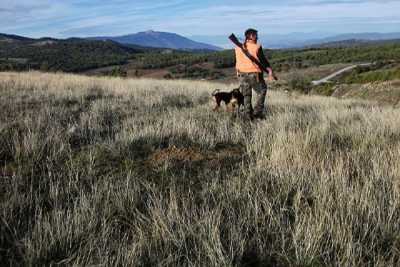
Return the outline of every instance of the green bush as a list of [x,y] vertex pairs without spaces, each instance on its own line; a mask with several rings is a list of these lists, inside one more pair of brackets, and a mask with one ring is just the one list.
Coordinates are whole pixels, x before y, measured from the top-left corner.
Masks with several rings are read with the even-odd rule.
[[320,85],[314,88],[313,88],[312,92],[321,95],[327,96],[331,96],[335,90],[335,85],[332,83],[326,83],[321,85]]
[[288,84],[290,89],[293,90],[300,91],[304,93],[308,93],[310,91],[311,87],[311,83],[310,79],[303,76],[297,73],[292,73],[294,74],[291,74],[288,80]]
[[126,70],[125,70],[121,67],[114,67],[108,74],[109,76],[118,77],[127,77],[127,73]]
[[398,68],[392,68],[394,69],[384,70],[375,70],[362,73],[358,71],[353,72],[348,76],[345,78],[345,82],[348,83],[367,83],[381,81],[385,81],[397,79],[400,79],[400,69]]

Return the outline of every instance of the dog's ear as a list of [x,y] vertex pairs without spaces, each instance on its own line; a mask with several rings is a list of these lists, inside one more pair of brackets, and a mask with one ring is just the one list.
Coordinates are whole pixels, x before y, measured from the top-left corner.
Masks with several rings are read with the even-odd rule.
[[242,95],[241,94],[240,90],[238,89],[234,89],[233,91],[232,89],[232,94],[237,97],[238,96]]

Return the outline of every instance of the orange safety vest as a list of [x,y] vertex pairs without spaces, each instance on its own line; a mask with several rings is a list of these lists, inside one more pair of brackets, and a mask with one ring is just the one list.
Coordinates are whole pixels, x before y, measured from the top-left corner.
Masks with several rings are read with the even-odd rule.
[[[262,72],[260,68],[247,57],[239,47],[235,47],[236,63],[236,69],[238,72],[249,73],[255,72],[260,73]],[[246,45],[248,52],[254,57],[258,60],[259,60],[258,56],[257,54],[261,46],[261,45],[257,43],[247,42]]]

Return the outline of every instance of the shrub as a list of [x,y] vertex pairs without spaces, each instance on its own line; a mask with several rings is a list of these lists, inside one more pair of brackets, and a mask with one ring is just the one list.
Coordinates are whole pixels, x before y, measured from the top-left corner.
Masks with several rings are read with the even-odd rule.
[[292,90],[300,91],[304,93],[309,93],[309,92],[311,89],[311,82],[309,78],[307,78],[304,76],[297,73],[294,73],[290,75],[288,81],[289,88]]
[[397,79],[400,79],[400,69],[398,68],[394,68],[392,69],[386,69],[370,71],[365,72],[359,71],[352,72],[352,73],[345,78],[345,82],[348,83],[367,83],[381,81],[385,81]]
[[127,71],[123,69],[123,68],[119,66],[120,67],[114,67],[109,73],[110,76],[117,77],[127,77]]

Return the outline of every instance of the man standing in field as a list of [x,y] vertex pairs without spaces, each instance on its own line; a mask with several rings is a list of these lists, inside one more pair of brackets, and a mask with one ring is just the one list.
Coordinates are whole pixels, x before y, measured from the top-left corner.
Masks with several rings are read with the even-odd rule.
[[[244,106],[245,118],[251,120],[255,118],[264,118],[264,104],[267,90],[267,86],[263,76],[263,70],[249,58],[240,47],[236,47],[235,50],[237,75],[240,83],[240,89],[244,97]],[[254,29],[248,29],[245,33],[245,40],[243,47],[246,51],[268,69],[268,81],[272,81],[274,78],[273,72],[270,64],[264,55],[262,47],[257,41],[258,39],[258,32]],[[253,111],[252,102],[252,89],[255,93],[256,102]]]

